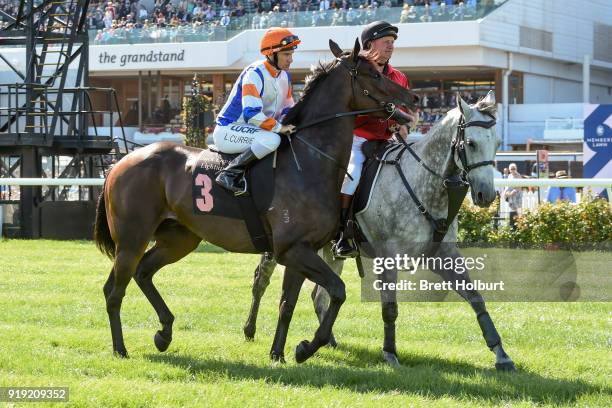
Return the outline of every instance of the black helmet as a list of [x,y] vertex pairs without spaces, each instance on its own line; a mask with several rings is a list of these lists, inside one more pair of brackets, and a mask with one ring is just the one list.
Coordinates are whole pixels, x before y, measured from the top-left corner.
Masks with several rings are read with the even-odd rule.
[[397,40],[398,27],[394,26],[389,23],[385,21],[376,21],[367,25],[363,30],[361,36],[361,42],[364,49],[368,49],[368,42],[387,36],[392,36]]

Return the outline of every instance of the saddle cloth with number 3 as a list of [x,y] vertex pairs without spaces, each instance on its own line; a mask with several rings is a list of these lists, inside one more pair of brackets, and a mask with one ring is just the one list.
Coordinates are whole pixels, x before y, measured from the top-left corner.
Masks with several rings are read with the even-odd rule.
[[[237,154],[225,154],[209,148],[201,152],[192,171],[193,210],[195,214],[206,215],[213,215],[238,219],[244,219],[238,199],[244,199],[244,197],[239,198],[221,187],[214,181],[219,171],[226,167],[229,162],[237,156]],[[263,214],[269,209],[274,193],[274,160],[275,154],[270,154],[254,164],[246,173],[248,191],[253,200],[258,213]]]

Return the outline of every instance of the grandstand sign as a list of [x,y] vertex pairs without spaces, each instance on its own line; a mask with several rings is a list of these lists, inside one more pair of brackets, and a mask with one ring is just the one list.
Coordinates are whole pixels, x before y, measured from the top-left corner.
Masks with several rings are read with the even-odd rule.
[[221,66],[230,66],[232,61],[228,61],[226,49],[216,49],[222,46],[221,42],[212,42],[207,45],[207,52],[202,52],[202,47],[197,43],[183,43],[179,44],[169,43],[165,44],[103,45],[90,47],[90,71],[136,71],[170,69],[197,69],[203,66],[210,66],[211,61]]
[[178,52],[170,52],[155,51],[151,50],[147,52],[137,52],[119,55],[105,51],[98,55],[98,62],[103,65],[106,64],[114,64],[119,63],[120,67],[131,66],[139,66],[136,64],[148,63],[184,61],[185,54],[185,50],[183,49]]
[[584,172],[584,176],[590,178],[612,178],[612,105],[600,105],[586,104],[584,108],[584,143],[583,148]]

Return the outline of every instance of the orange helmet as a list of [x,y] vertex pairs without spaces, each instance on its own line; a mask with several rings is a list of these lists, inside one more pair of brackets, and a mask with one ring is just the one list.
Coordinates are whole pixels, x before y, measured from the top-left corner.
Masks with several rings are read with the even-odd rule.
[[284,28],[274,27],[266,31],[260,43],[260,50],[263,55],[268,56],[280,51],[287,50],[294,50],[301,42],[299,38],[288,30]]

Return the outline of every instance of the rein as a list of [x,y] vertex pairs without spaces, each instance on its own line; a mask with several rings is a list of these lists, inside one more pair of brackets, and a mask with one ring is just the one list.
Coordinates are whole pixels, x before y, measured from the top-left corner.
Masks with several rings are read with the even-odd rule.
[[[378,160],[383,164],[393,165],[396,169],[408,193],[421,213],[431,224],[433,228],[433,241],[439,243],[444,239],[449,227],[455,218],[469,187],[467,176],[470,171],[481,166],[494,165],[494,161],[485,161],[469,164],[465,149],[465,129],[468,127],[481,127],[487,129],[493,127],[496,123],[495,117],[487,112],[486,114],[493,119],[487,122],[480,121],[476,121],[465,123],[465,119],[462,113],[456,136],[452,141],[451,149],[453,161],[456,153],[461,161],[462,168],[459,173],[453,174],[448,177],[444,177],[427,166],[406,141],[396,133],[395,136],[404,145],[394,160]],[[429,212],[418,198],[413,190],[404,174],[400,164],[401,158],[405,151],[408,151],[422,167],[435,176],[442,180],[443,186],[447,189],[448,199],[448,209],[446,218],[436,218]]]
[[331,161],[339,168],[353,181],[353,177],[348,173],[347,167],[343,165],[336,159],[315,146],[297,133],[297,132],[334,119],[362,115],[377,112],[386,111],[390,118],[396,113],[397,109],[394,103],[381,101],[369,93],[370,92],[361,85],[358,79],[358,69],[361,59],[357,63],[355,66],[348,66],[341,58],[335,59],[344,67],[348,70],[351,77],[351,87],[354,99],[355,95],[354,86],[356,82],[362,89],[362,94],[372,99],[378,103],[381,107],[346,112],[331,114],[296,127],[294,135],[288,134],[287,136],[298,170],[301,171],[301,167],[298,160],[292,144],[292,136],[325,158]]

